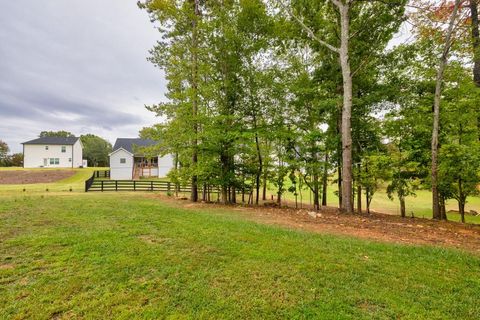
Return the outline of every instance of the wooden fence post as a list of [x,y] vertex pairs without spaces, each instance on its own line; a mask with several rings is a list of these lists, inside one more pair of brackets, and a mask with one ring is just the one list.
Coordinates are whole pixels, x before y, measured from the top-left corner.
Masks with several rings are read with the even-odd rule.
[[101,190],[103,193],[104,187],[104,182],[102,179],[101,184]]
[[136,191],[136,181],[135,180],[133,181],[134,191]]
[[118,191],[118,182],[119,181],[115,180],[115,191]]
[[151,190],[152,192],[154,187],[153,186],[153,181],[151,181]]

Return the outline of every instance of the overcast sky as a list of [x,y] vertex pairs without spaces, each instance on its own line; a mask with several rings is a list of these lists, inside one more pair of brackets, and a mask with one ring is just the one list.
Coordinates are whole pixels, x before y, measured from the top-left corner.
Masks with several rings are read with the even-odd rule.
[[100,135],[113,143],[117,137],[136,137],[140,128],[159,121],[143,106],[164,100],[165,84],[163,73],[146,60],[149,50],[160,36],[145,12],[137,8],[136,0],[41,0],[6,0],[1,3],[0,16],[0,139],[8,143],[13,152],[22,151],[20,143],[37,137],[41,130],[66,130],[78,135],[88,133]]

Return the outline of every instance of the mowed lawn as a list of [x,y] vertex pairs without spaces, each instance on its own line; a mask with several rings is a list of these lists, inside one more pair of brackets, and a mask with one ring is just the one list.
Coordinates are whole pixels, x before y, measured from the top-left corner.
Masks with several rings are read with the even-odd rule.
[[73,318],[102,319],[106,318],[237,319],[480,319],[480,257],[454,250],[429,247],[404,246],[366,241],[353,238],[322,235],[248,222],[232,209],[184,209],[140,193],[82,193],[7,195],[0,193],[0,319],[45,318]]

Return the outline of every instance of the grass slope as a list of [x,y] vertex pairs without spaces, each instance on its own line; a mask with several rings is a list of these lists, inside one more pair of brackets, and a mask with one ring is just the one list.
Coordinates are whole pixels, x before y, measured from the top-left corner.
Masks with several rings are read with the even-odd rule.
[[[6,194],[15,195],[23,192],[23,188],[27,194],[32,193],[45,192],[47,188],[51,192],[56,192],[69,191],[71,187],[73,192],[84,192],[85,180],[89,179],[95,170],[103,170],[109,168],[95,168],[84,168],[74,169],[76,174],[68,178],[59,181],[48,183],[26,184],[10,184],[0,185],[0,192]],[[0,168],[0,170],[11,171],[15,170],[28,171],[70,170],[72,170],[71,168],[63,169],[42,168],[36,169],[10,168]]]
[[0,318],[47,318],[51,317],[80,318],[132,318],[291,319],[384,319],[391,318],[414,319],[478,319],[480,315],[478,296],[480,292],[480,258],[454,250],[375,243],[351,238],[320,235],[294,231],[244,221],[232,211],[212,212],[187,210],[171,207],[156,200],[130,194],[98,194],[0,196]]

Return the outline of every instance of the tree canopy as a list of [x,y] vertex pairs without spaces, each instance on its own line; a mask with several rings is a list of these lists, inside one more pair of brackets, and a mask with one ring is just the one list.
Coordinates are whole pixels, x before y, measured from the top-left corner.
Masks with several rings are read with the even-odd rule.
[[[475,155],[479,147],[480,117],[478,80],[478,13],[476,1],[372,1],[346,0],[316,1],[292,0],[271,1],[265,0],[199,1],[144,0],[138,6],[148,11],[152,20],[158,25],[161,39],[151,51],[150,61],[165,72],[168,83],[167,102],[146,107],[166,121],[142,131],[160,142],[161,152],[174,154],[176,166],[170,175],[180,182],[192,183],[192,200],[197,201],[198,187],[220,186],[223,203],[236,202],[237,190],[247,191],[253,204],[266,199],[266,190],[274,186],[277,202],[281,205],[284,192],[298,193],[305,188],[313,192],[315,209],[327,204],[327,189],[334,182],[338,189],[338,206],[346,213],[356,210],[362,213],[364,200],[367,212],[377,189],[386,184],[389,197],[400,201],[402,217],[406,215],[406,198],[422,187],[434,190],[433,209],[435,218],[446,218],[440,213],[447,199],[458,199],[460,212],[468,196],[475,194],[480,166]],[[407,20],[413,24],[411,41],[391,47],[391,40]]]

